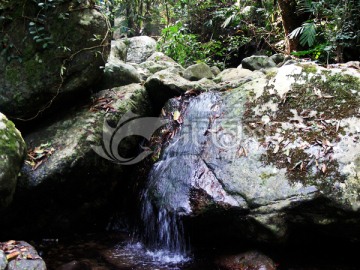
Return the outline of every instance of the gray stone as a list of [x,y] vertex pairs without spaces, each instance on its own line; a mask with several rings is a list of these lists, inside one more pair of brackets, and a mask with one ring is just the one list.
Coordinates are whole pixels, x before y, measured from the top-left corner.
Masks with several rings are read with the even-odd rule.
[[254,55],[243,59],[241,64],[242,66],[242,68],[252,70],[259,70],[263,68],[267,68],[276,67],[276,63],[271,59],[267,56],[258,56]]
[[197,81],[204,78],[211,79],[214,77],[210,67],[204,63],[200,63],[192,65],[185,69],[183,77],[191,81]]
[[127,47],[123,41],[119,40],[112,40],[111,43],[111,48],[110,52],[109,59],[116,58],[123,61],[126,61],[127,55]]
[[279,54],[275,54],[270,57],[271,61],[272,59],[275,64],[279,64],[285,61],[286,57],[286,55],[278,53]]
[[149,76],[150,77],[153,73],[151,71],[142,65],[144,62],[142,64],[138,64],[129,62],[128,64],[134,67],[139,75],[141,82],[145,82]]
[[[16,241],[15,249],[18,249],[21,254],[19,254],[17,258],[12,260],[8,263],[7,270],[20,270],[18,269],[25,270],[47,270],[46,265],[44,261],[38,254],[36,250],[30,245],[27,242],[21,241],[17,242]],[[19,249],[22,248],[22,250]]]
[[104,73],[102,81],[100,85],[102,89],[117,87],[127,85],[133,83],[140,83],[141,81],[140,75],[136,69],[131,65],[124,62],[118,59],[112,58],[114,59],[109,59],[108,63],[105,66]]
[[213,66],[212,65],[211,70],[215,77],[216,76],[222,71],[216,66]]
[[145,84],[145,86],[153,103],[157,109],[161,109],[165,102],[171,98],[177,96],[184,94],[188,90],[195,89],[199,91],[206,91],[212,89],[216,87],[214,82],[204,78],[203,80],[193,82],[186,79],[181,76],[178,67],[170,68],[158,72],[148,78]]
[[171,62],[176,63],[173,59],[161,52],[155,52],[145,61],[162,62]]
[[26,155],[26,146],[20,132],[16,128],[12,122],[6,118],[7,117],[0,112],[0,210],[3,208],[8,206],[12,201],[16,186],[19,172]]
[[132,62],[140,64],[140,63],[144,62],[148,58],[155,52],[156,48],[156,42],[153,38],[146,36],[139,36],[130,38],[124,40],[125,44],[128,46],[127,57],[126,61],[128,62]]
[[[41,14],[45,13],[47,19],[45,23],[47,27],[43,34],[52,39],[54,45],[48,44],[47,48],[43,48],[47,43],[35,41],[29,33],[29,24],[23,21],[24,16],[33,17],[40,9],[35,2],[29,1],[24,4],[16,1],[14,9],[23,9],[24,13],[14,13],[11,22],[7,23],[0,35],[0,40],[10,39],[16,49],[6,54],[1,54],[0,59],[0,104],[1,111],[9,117],[15,117],[27,119],[33,117],[41,110],[55,100],[58,107],[68,106],[67,100],[77,94],[86,92],[101,77],[102,71],[100,67],[104,65],[108,55],[109,49],[105,44],[110,37],[106,36],[108,29],[105,17],[97,10],[73,0],[74,1],[59,1],[58,7],[54,9],[42,10]],[[76,6],[77,12],[70,12],[66,21],[58,19],[60,11],[72,9],[69,6]],[[94,41],[94,33],[99,37]],[[9,60],[12,56],[16,59]],[[83,48],[94,48],[85,50]]]
[[7,265],[7,261],[5,253],[4,254],[3,250],[0,250],[0,270],[5,270]]
[[249,77],[251,78],[254,77],[255,73],[248,69],[234,68],[224,69],[221,73],[219,73],[215,79],[216,82],[222,82],[238,80],[243,79]]

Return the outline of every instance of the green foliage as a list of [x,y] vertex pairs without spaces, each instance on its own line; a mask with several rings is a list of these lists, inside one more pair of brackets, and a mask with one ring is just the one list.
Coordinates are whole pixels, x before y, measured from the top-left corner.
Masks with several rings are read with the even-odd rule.
[[292,39],[293,39],[299,36],[300,34],[300,43],[302,46],[306,46],[312,47],[315,41],[316,33],[316,26],[314,22],[312,21],[308,21],[310,22],[304,22],[301,27],[299,27],[295,29],[289,34],[289,38]]
[[30,22],[29,25],[29,32],[32,36],[33,40],[37,43],[40,44],[43,49],[47,48],[48,47],[54,43],[51,36],[49,35],[44,26],[39,26],[35,23],[34,22]]
[[314,59],[319,59],[325,62],[333,61],[340,62],[344,62],[344,48],[351,48],[360,51],[359,45],[360,37],[360,16],[359,12],[360,6],[360,1],[356,0],[317,0],[298,0],[298,12],[309,14],[310,20],[303,23],[301,27],[296,28],[289,36],[291,39],[300,36],[300,44],[305,47],[310,48],[299,52],[295,52],[294,55],[299,55],[310,56]]
[[167,55],[171,57],[182,65],[187,66],[199,60],[204,58],[204,54],[201,43],[198,40],[196,35],[188,33],[188,30],[180,23],[178,23],[165,28],[162,31],[162,36],[158,43],[158,48]]

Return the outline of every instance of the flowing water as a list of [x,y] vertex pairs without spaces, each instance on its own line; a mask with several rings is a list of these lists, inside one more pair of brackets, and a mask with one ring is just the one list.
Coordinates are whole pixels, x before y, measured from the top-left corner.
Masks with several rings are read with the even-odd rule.
[[[150,256],[155,260],[168,262],[179,263],[185,262],[189,260],[189,246],[185,239],[183,226],[180,217],[173,213],[168,212],[166,209],[156,209],[156,208],[151,201],[148,192],[145,192],[143,196],[142,205],[142,212],[141,214],[144,227],[142,240],[147,246],[146,254]],[[139,247],[139,242],[133,246],[135,247]]]

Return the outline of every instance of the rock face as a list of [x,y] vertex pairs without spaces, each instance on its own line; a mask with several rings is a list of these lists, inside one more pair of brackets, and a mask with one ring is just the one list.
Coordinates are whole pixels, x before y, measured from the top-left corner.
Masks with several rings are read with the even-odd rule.
[[26,146],[24,141],[19,131],[16,129],[14,124],[9,120],[0,112],[0,210],[10,204],[13,198],[17,182],[18,175],[23,162],[26,155]]
[[[39,255],[35,249],[31,245],[26,242],[22,241],[7,241],[9,242],[0,243],[0,269],[3,270],[5,269],[10,270],[16,270],[20,269],[31,270],[47,270],[46,265],[42,258]],[[14,251],[11,253],[18,254],[14,257],[12,257],[8,263],[6,258],[2,261],[2,254],[5,249],[8,251]]]
[[[139,142],[138,139],[129,140],[123,145],[105,139],[106,134],[111,136],[116,130],[109,127],[116,127],[126,113],[131,111],[139,115],[151,115],[151,108],[145,88],[137,83],[125,86],[101,92],[93,97],[93,103],[75,112],[70,111],[68,115],[33,132],[25,137],[30,152],[33,158],[28,160],[23,167],[18,183],[16,197],[12,205],[2,216],[0,227],[11,228],[11,224],[18,224],[15,229],[19,230],[19,235],[31,232],[37,233],[46,230],[60,232],[80,230],[84,227],[100,226],[107,222],[107,216],[111,207],[111,195],[117,183],[121,182],[123,173],[123,166],[114,162],[118,156],[126,158],[137,152]],[[110,154],[105,151],[101,157],[93,149],[92,145],[101,147],[103,142],[105,149],[120,147],[117,153]],[[41,211],[32,212],[27,209],[41,209]]]
[[[358,240],[358,230],[360,226],[360,180],[360,145],[359,136],[360,130],[359,93],[360,73],[353,69],[325,69],[312,64],[285,65],[272,73],[255,78],[226,93],[208,92],[192,98],[173,101],[164,108],[165,114],[173,123],[173,137],[167,146],[163,148],[159,162],[154,165],[149,178],[149,189],[154,202],[162,209],[181,215],[192,228],[196,237],[212,235],[212,241],[235,241],[240,238],[249,238],[256,241],[286,241],[288,235],[296,234],[296,228],[311,227],[325,234],[335,232],[334,237],[344,237]],[[176,110],[180,120],[172,120]]]
[[135,37],[129,38],[125,40],[125,45],[126,43],[128,47],[127,56],[127,62],[131,62],[139,64],[143,62],[155,52],[156,48],[156,42],[153,38],[146,36],[139,36]]
[[[107,24],[104,16],[88,4],[79,4],[79,1],[61,1],[52,7],[42,9],[33,1],[27,1],[24,7],[22,1],[14,2],[12,7],[2,10],[2,15],[6,17],[9,12],[11,20],[1,20],[1,26],[3,30],[0,34],[0,38],[8,48],[0,57],[0,74],[4,74],[0,78],[0,108],[8,117],[31,118],[55,100],[59,106],[67,103],[61,101],[87,90],[96,81],[101,77],[102,71],[99,67],[103,65],[108,53],[107,38]],[[25,10],[23,14],[12,11],[17,9]],[[30,18],[24,22],[24,17]],[[68,12],[71,8],[75,11]]]

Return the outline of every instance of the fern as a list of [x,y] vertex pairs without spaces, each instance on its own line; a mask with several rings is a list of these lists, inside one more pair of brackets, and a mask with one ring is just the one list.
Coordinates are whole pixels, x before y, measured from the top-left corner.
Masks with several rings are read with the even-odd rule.
[[300,43],[303,47],[304,46],[307,44],[310,47],[314,44],[316,36],[316,26],[314,22],[304,22],[302,26],[304,29],[302,33],[301,32]]
[[310,48],[314,44],[316,36],[316,26],[314,22],[313,21],[309,21],[304,23],[303,22],[302,26],[295,29],[289,34],[289,38],[292,39],[296,38],[296,37],[300,36],[300,44],[303,46],[308,45]]

